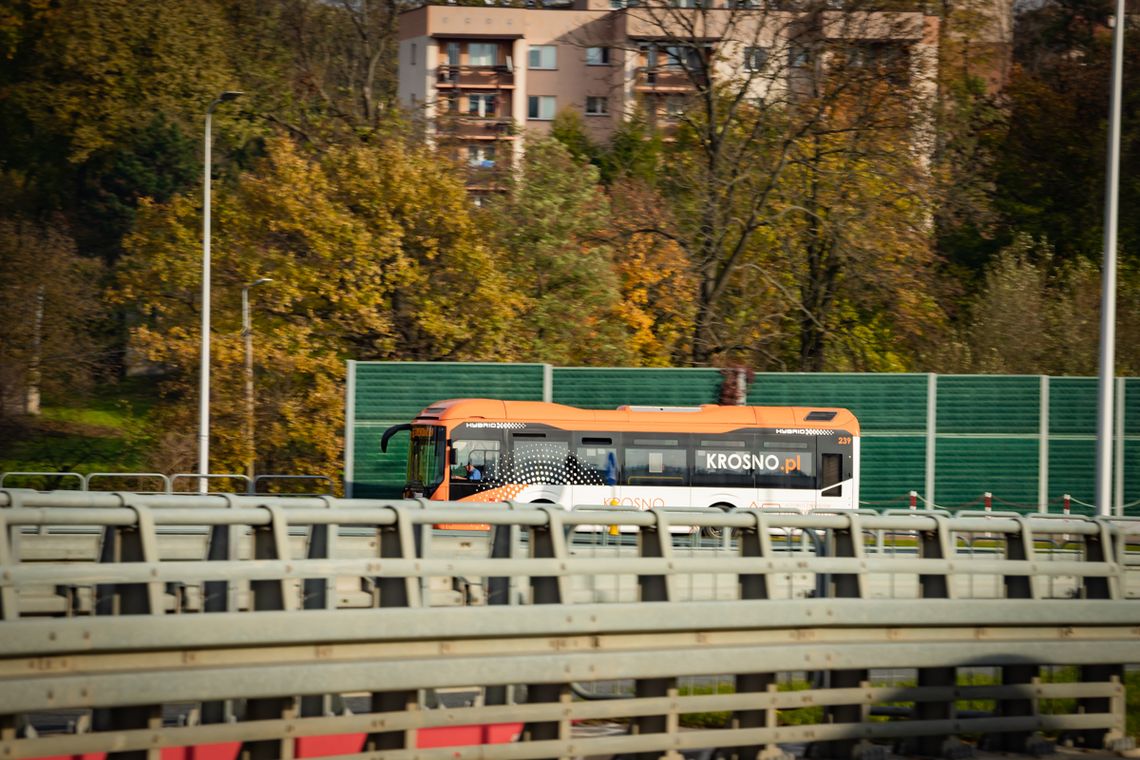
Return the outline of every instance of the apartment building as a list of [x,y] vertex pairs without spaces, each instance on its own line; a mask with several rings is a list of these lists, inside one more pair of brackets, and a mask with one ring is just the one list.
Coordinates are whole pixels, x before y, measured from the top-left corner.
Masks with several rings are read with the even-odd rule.
[[629,4],[622,0],[529,0],[525,6],[429,4],[400,15],[400,101],[421,117],[432,140],[471,167],[470,185],[475,191],[492,189],[520,154],[523,132],[547,132],[555,115],[563,109],[576,109],[593,139],[603,140],[637,108],[651,124],[666,131],[684,114],[695,94],[716,83],[744,87],[757,102],[774,102],[809,90],[830,56],[841,55],[872,67],[886,60],[902,61],[903,78],[893,84],[921,93],[933,92],[939,19],[923,12],[916,0],[885,0],[892,5],[842,7],[842,0],[731,0],[669,0],[665,5]]

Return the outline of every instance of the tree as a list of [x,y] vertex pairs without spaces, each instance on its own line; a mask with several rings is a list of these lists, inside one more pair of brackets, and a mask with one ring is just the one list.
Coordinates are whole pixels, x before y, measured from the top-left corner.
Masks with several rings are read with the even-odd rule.
[[[1010,236],[1019,231],[1048,241],[1062,260],[1071,261],[1081,257],[1100,258],[1103,244],[1104,180],[1111,50],[1108,16],[1113,12],[1109,3],[1086,0],[1045,3],[1018,16],[1017,64],[1008,91],[1011,112],[1009,134],[1001,146],[997,177],[996,201]],[[1140,185],[1130,179],[1140,175],[1140,85],[1135,74],[1140,71],[1140,37],[1132,24],[1126,34],[1123,88],[1120,177],[1120,209],[1135,208],[1140,199]],[[1123,257],[1134,260],[1140,253],[1140,225],[1135,214],[1120,215],[1118,236]]]
[[[1096,375],[1099,352],[1100,272],[1088,260],[1064,261],[1046,241],[1021,234],[997,255],[985,273],[983,284],[971,305],[955,348],[948,353],[947,370],[962,372],[1065,375]],[[1118,301],[1118,371],[1134,371],[1140,356],[1130,338],[1140,301],[1133,276],[1122,277]]]
[[[696,279],[681,247],[671,240],[657,235],[638,233],[626,236],[616,232],[613,237],[614,263],[619,280],[620,298],[617,313],[628,327],[632,362],[644,366],[673,366],[683,363],[688,356],[694,307],[692,296]],[[653,188],[633,177],[615,182],[611,188],[613,223],[617,231],[645,224],[646,220],[654,220],[654,226],[665,230],[672,227],[666,203]]]
[[[1008,104],[1004,92],[1012,71],[1012,10],[993,0],[942,0],[939,29],[937,89],[935,108],[935,129],[932,168],[936,196],[935,221],[937,245],[948,280],[971,285],[983,274],[986,262],[1009,239],[1000,226],[994,199],[996,166],[1008,125]],[[952,303],[963,293],[950,293]]]
[[[800,12],[738,7],[679,7],[673,4],[650,4],[627,10],[630,24],[639,28],[638,38],[653,40],[624,52],[643,63],[634,86],[645,91],[644,107],[649,125],[667,138],[660,170],[660,188],[673,210],[671,228],[643,225],[625,231],[651,233],[671,240],[683,250],[696,275],[695,310],[689,361],[697,365],[727,361],[729,355],[752,354],[759,358],[771,353],[771,340],[757,345],[752,324],[783,325],[791,314],[803,314],[805,325],[826,324],[828,298],[819,299],[815,282],[839,282],[850,257],[834,258],[820,270],[797,269],[777,245],[785,217],[796,212],[817,219],[809,198],[791,196],[797,184],[791,173],[807,168],[821,155],[812,146],[825,143],[829,163],[835,164],[834,151],[856,151],[847,165],[874,176],[879,158],[922,165],[928,115],[922,94],[927,88],[929,45],[923,42],[924,18],[920,12],[862,12],[856,6],[839,15],[813,5]],[[802,366],[817,367],[823,364],[823,344],[809,326],[798,336],[803,348]],[[669,92],[686,88],[690,94],[682,104],[658,93],[666,86]],[[872,157],[868,147],[895,146]],[[750,304],[743,303],[749,290],[759,296]],[[841,218],[833,215],[829,229],[834,232]],[[810,183],[797,188],[810,194]],[[803,283],[799,274],[815,278]],[[742,305],[749,318],[741,320]]]
[[[10,203],[34,218],[45,219],[62,212],[81,253],[111,262],[118,256],[120,239],[130,227],[138,199],[148,197],[164,200],[200,181],[199,138],[205,107],[218,92],[234,84],[226,59],[225,27],[213,3],[106,0],[65,0],[47,5],[31,0],[15,4],[9,11],[19,31],[8,45],[8,60],[0,71],[0,129],[7,137],[0,145],[0,186]],[[230,116],[219,115],[219,126],[225,126]]]
[[[484,359],[499,356],[514,303],[472,218],[459,173],[426,150],[388,139],[376,145],[353,145],[311,155],[286,138],[269,141],[266,156],[232,186],[221,184],[215,197],[213,383],[211,392],[214,469],[238,472],[245,459],[239,299],[241,285],[266,276],[274,282],[255,291],[253,315],[257,372],[258,462],[279,472],[332,473],[340,461],[345,359]],[[165,427],[191,433],[190,399],[195,397],[199,351],[198,310],[200,251],[197,234],[201,214],[195,197],[178,196],[165,204],[146,204],[120,267],[116,302],[139,312],[131,340],[144,355],[168,371]]]
[[96,332],[102,310],[98,295],[101,266],[77,255],[74,242],[57,226],[42,225],[20,217],[0,217],[0,265],[5,273],[0,282],[0,346],[0,417],[40,413],[40,397],[46,393],[59,396],[81,393],[93,381],[104,359]]
[[563,364],[623,364],[631,357],[627,328],[618,316],[619,288],[608,238],[609,206],[594,167],[575,161],[566,148],[554,138],[528,137],[524,162],[509,191],[491,202],[485,214],[500,264],[521,301],[511,353],[531,360]]
[[268,120],[291,131],[295,137],[324,144],[370,138],[375,133],[384,131],[395,109],[397,94],[398,13],[408,5],[400,0],[285,0],[219,0],[231,30],[229,49],[243,81],[256,96],[259,112]]
[[598,164],[599,156],[599,148],[592,141],[587,133],[585,124],[579,112],[570,108],[564,108],[557,113],[551,124],[551,137],[559,141],[576,161]]
[[[801,371],[848,370],[896,371],[908,369],[939,331],[944,319],[934,297],[935,259],[929,220],[931,212],[928,177],[914,161],[908,148],[883,129],[855,129],[805,138],[794,150],[795,161],[787,175],[787,213],[775,229],[799,297],[793,302],[798,342],[796,365]],[[885,105],[872,103],[862,107],[884,111]]]

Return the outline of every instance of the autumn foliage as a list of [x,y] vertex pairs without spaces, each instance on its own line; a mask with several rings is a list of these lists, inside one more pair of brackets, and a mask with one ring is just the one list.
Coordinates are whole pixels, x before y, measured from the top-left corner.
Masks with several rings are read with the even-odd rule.
[[[422,113],[397,103],[398,2],[302,0],[13,0],[0,11],[0,299],[6,318],[0,326],[0,417],[24,413],[29,394],[79,398],[90,385],[130,373],[153,373],[163,384],[149,439],[150,466],[167,472],[193,470],[201,319],[202,131],[205,108],[222,89],[247,93],[214,111],[211,458],[214,471],[243,471],[247,455],[240,301],[243,285],[272,278],[252,291],[258,471],[335,473],[342,459],[346,360],[521,361],[577,365],[748,367],[755,370],[1091,373],[1094,363],[1108,48],[1106,10],[1098,4],[1049,2],[1019,9],[1013,46],[975,45],[989,18],[972,3],[945,4],[922,17],[941,54],[930,81],[919,81],[913,58],[883,45],[842,47],[843,34],[833,35],[837,48],[813,59],[798,49],[772,51],[763,66],[725,66],[739,51],[713,52],[664,17],[659,35],[670,48],[692,48],[671,74],[691,77],[691,98],[663,126],[651,102],[642,103],[601,143],[574,112],[498,146],[500,182],[492,192],[470,193],[468,167],[423,127]],[[1136,182],[1124,181],[1119,360],[1124,371],[1140,370],[1140,289]],[[1126,72],[1123,178],[1138,177],[1137,77]],[[678,15],[677,4],[641,4],[642,12]],[[1139,41],[1129,40],[1128,70],[1135,74]]]

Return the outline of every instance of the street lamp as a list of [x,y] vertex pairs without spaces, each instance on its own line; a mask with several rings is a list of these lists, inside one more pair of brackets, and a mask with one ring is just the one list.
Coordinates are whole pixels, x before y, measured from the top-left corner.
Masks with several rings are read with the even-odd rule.
[[201,336],[199,427],[198,439],[199,447],[199,482],[199,492],[208,492],[209,455],[209,391],[210,369],[210,320],[211,212],[211,127],[213,110],[221,103],[232,100],[245,94],[239,91],[226,91],[210,102],[205,115],[204,146],[203,255],[202,259]]
[[1116,0],[1110,92],[1103,248],[1102,292],[1099,349],[1097,435],[1095,501],[1098,516],[1112,515],[1113,438],[1115,359],[1116,284],[1118,210],[1124,31],[1127,20],[1124,0]]
[[249,301],[249,291],[253,288],[266,283],[272,282],[272,278],[262,277],[242,287],[242,336],[244,341],[245,355],[245,390],[247,439],[247,472],[251,485],[253,481],[255,465],[254,420],[254,371],[252,341],[252,330]]

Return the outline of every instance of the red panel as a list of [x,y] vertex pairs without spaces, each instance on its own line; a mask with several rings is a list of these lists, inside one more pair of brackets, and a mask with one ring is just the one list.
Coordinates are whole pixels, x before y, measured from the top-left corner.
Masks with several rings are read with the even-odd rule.
[[[522,731],[523,723],[505,723],[501,724],[438,727],[422,729],[417,732],[417,748],[423,749],[470,745],[509,743],[516,740]],[[295,753],[298,758],[315,758],[362,752],[366,735],[362,733],[297,738],[295,742]],[[164,748],[161,753],[162,760],[236,760],[241,746],[239,741],[186,747]],[[87,754],[44,757],[36,760],[106,760],[108,753],[85,753]]]
[[311,758],[331,756],[346,754],[354,754],[362,752],[366,734],[362,733],[351,734],[301,737],[296,740],[295,747],[295,755],[299,758]]
[[506,723],[504,724],[474,725],[423,729],[418,732],[417,748],[421,749],[469,745],[509,743],[515,741],[522,731],[523,723]]
[[[226,743],[212,744],[184,747],[162,748],[161,753],[162,760],[236,760],[241,744],[240,742],[228,742]],[[108,754],[103,752],[72,755],[43,757],[35,760],[106,760]]]

